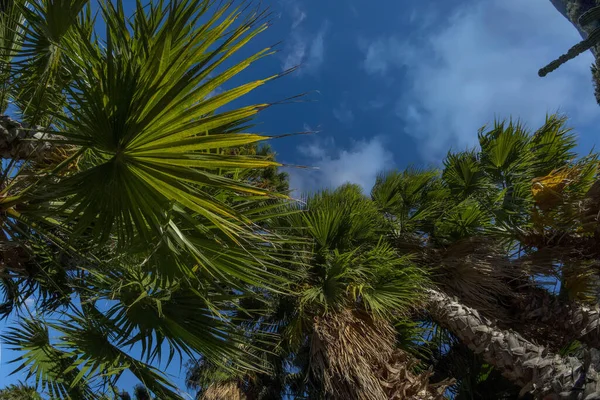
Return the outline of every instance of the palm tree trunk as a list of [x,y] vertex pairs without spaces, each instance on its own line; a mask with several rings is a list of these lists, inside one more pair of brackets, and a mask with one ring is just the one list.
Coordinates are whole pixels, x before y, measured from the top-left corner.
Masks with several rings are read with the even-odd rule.
[[43,161],[48,158],[54,147],[52,144],[44,139],[56,139],[56,135],[36,131],[41,128],[33,129],[29,129],[25,127],[20,123],[5,115],[0,115],[0,158],[7,159]]
[[199,400],[246,400],[246,397],[235,381],[230,382],[214,383],[209,386],[206,390],[204,390]]
[[566,358],[550,352],[542,346],[533,343],[514,331],[498,329],[493,322],[482,316],[474,309],[467,307],[438,290],[429,290],[429,310],[434,319],[441,325],[447,328],[475,353],[482,355],[484,360],[497,368],[505,377],[521,387],[521,395],[530,392],[540,399],[591,399],[600,397],[600,376],[594,367],[598,364],[600,353],[594,349],[589,350],[592,355],[584,362],[572,357]]
[[[578,20],[581,15],[582,14],[590,9],[594,6],[593,1],[571,0],[550,0],[556,9],[567,19],[571,22],[578,31],[583,39],[587,38],[590,30],[589,26],[587,31],[584,27],[579,25]],[[596,49],[595,47],[591,49],[592,53],[596,56]]]
[[444,398],[443,393],[449,382],[445,381],[434,385],[429,383],[430,372],[425,372],[418,375],[412,371],[412,359],[408,354],[395,348],[396,342],[396,333],[394,328],[388,321],[372,319],[368,314],[345,310],[332,314],[315,318],[310,345],[310,380],[315,383],[315,387],[322,387],[327,399],[339,400],[440,400]]

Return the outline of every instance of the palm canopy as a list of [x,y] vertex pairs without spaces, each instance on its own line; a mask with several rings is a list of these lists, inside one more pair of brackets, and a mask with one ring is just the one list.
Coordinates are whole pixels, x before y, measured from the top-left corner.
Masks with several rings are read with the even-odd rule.
[[[459,298],[463,307],[468,306],[510,328],[539,340],[557,352],[571,341],[578,338],[593,343],[596,338],[586,337],[596,320],[574,313],[565,325],[581,321],[573,331],[524,320],[523,307],[529,314],[541,312],[530,308],[541,302],[562,303],[572,310],[581,310],[574,300],[597,302],[597,267],[598,213],[598,194],[599,164],[596,154],[578,157],[575,152],[576,141],[573,133],[565,127],[566,118],[551,114],[540,128],[532,132],[518,121],[497,121],[491,128],[483,128],[479,134],[479,148],[448,154],[441,170],[419,170],[411,168],[401,172],[388,172],[380,177],[373,189],[372,198],[387,221],[390,237],[396,248],[406,254],[412,254],[416,262],[429,272],[433,284],[446,293]],[[561,295],[556,300],[547,294],[543,278],[560,281]],[[472,354],[460,362],[469,362],[475,370],[490,367],[480,364],[472,365]],[[439,344],[445,351],[456,344],[444,341]],[[465,377],[460,379],[463,386],[472,383],[473,377]],[[533,304],[522,304],[528,299],[535,299]]]
[[290,280],[288,294],[266,294],[262,297],[244,302],[244,310],[255,310],[239,316],[246,330],[269,330],[279,334],[280,342],[276,347],[261,346],[270,350],[264,361],[274,366],[274,376],[231,374],[204,360],[191,364],[188,377],[191,387],[198,388],[201,399],[223,398],[224,394],[262,398],[279,398],[289,391],[298,396],[327,394],[335,397],[346,396],[363,399],[387,397],[384,381],[388,378],[377,376],[376,371],[394,363],[394,357],[411,358],[396,352],[397,346],[393,323],[404,324],[406,343],[410,348],[414,328],[409,320],[409,314],[422,303],[429,277],[408,258],[400,256],[386,240],[383,219],[372,201],[355,185],[348,184],[333,190],[326,190],[310,195],[284,215],[270,220],[268,226],[290,239],[283,246],[289,257],[287,266],[298,273]]
[[[356,186],[348,185],[310,195],[283,218],[267,218],[267,226],[297,240],[288,240],[282,247],[291,255],[285,264],[299,273],[289,284],[291,295],[272,295],[244,300],[248,312],[244,327],[264,326],[281,334],[283,341],[270,359],[284,377],[277,381],[280,396],[284,387],[299,395],[329,395],[350,398],[384,398],[405,389],[406,377],[399,382],[385,373],[410,364],[397,347],[413,348],[430,341],[420,352],[466,365],[476,376],[455,376],[460,379],[455,391],[468,395],[476,391],[494,390],[500,396],[511,396],[521,390],[498,378],[504,361],[485,354],[487,365],[459,344],[455,335],[439,326],[469,326],[469,321],[445,321],[436,317],[448,317],[455,306],[482,320],[479,313],[490,316],[521,333],[547,342],[556,352],[563,343],[555,340],[557,334],[540,334],[540,326],[514,322],[523,315],[514,306],[523,293],[538,294],[540,274],[557,276],[569,298],[591,293],[594,256],[592,243],[598,236],[598,161],[595,155],[576,157],[574,136],[561,116],[550,115],[539,129],[531,133],[521,122],[499,121],[479,132],[479,148],[447,155],[442,170],[421,170],[414,168],[380,175],[368,200]],[[261,375],[224,374],[222,368],[204,362],[194,365],[191,376],[203,399],[226,394],[242,397],[274,382],[263,380]],[[459,298],[461,303],[452,302],[444,313],[432,314],[434,330],[452,338],[448,341],[428,337],[417,339],[410,310],[427,302],[425,297],[444,292]],[[423,381],[418,397],[434,392],[422,375]],[[441,362],[433,362],[440,373],[433,380],[446,379]],[[434,298],[436,308],[449,301],[445,294]],[[542,371],[544,367],[532,362],[526,368]],[[525,373],[514,382],[521,385],[529,379]],[[417,315],[416,322],[430,326],[430,322]],[[480,342],[487,336],[468,331]],[[381,338],[379,345],[373,345],[372,337]],[[409,389],[400,398],[408,398]]]
[[0,399],[5,400],[42,400],[41,396],[37,392],[34,387],[29,386],[23,383],[9,385],[5,388],[0,390]]
[[[389,172],[380,176],[373,189],[371,197],[387,221],[391,237],[397,248],[418,255],[425,265],[442,265],[433,275],[442,285],[457,284],[466,290],[488,284],[489,301],[505,290],[497,279],[515,272],[509,265],[509,254],[539,253],[550,238],[567,231],[574,233],[583,229],[583,209],[573,205],[584,200],[598,175],[598,161],[595,155],[577,158],[574,149],[576,144],[574,135],[565,126],[566,118],[551,114],[537,131],[531,132],[518,121],[498,121],[490,128],[482,128],[479,133],[479,149],[447,154],[442,170],[421,170],[410,168],[402,172]],[[550,271],[530,270],[531,275]],[[465,282],[453,281],[452,273],[456,279],[469,279]],[[594,228],[588,225],[588,236]],[[452,291],[465,292],[455,287]],[[493,285],[489,279],[498,281]]]
[[[233,63],[229,61],[268,25],[267,14],[251,7],[197,0],[137,2],[132,16],[125,15],[122,1],[101,1],[99,14],[93,18],[88,0],[16,0],[0,10],[0,62],[2,113],[10,112],[13,117],[2,117],[0,135],[3,156],[0,204],[2,211],[2,316],[25,311],[24,318],[4,334],[4,343],[21,352],[15,363],[50,396],[92,399],[114,384],[126,368],[162,399],[181,397],[160,371],[149,365],[156,360],[203,356],[218,360],[234,358],[240,361],[230,368],[254,370],[263,366],[247,349],[246,339],[232,323],[240,297],[253,290],[275,290],[289,279],[279,263],[281,236],[274,236],[256,223],[280,212],[279,200],[286,197],[270,189],[288,190],[277,183],[276,163],[268,150],[238,152],[233,149],[252,148],[271,137],[251,133],[253,117],[270,104],[251,104],[234,108],[225,106],[280,75],[248,82],[214,95],[219,87],[274,50],[267,48]],[[258,187],[252,177],[265,168],[274,184]],[[23,305],[27,298],[36,300],[35,314]],[[129,349],[134,345],[142,348],[136,356]],[[103,24],[105,36],[96,30]]]

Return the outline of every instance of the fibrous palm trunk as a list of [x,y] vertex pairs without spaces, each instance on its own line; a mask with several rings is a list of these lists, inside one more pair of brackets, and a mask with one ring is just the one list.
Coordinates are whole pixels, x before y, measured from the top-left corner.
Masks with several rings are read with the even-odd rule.
[[429,290],[429,310],[433,318],[441,325],[447,328],[476,354],[481,355],[486,362],[494,366],[507,378],[522,388],[521,394],[530,392],[540,399],[600,399],[600,376],[596,370],[598,363],[598,352],[591,348],[589,359],[584,362],[572,357],[562,357],[549,351],[542,346],[535,344],[514,331],[500,329],[490,320],[482,316],[474,309],[465,306],[444,293],[436,290]]
[[5,115],[0,115],[0,158],[20,160],[31,160],[42,161],[48,158],[53,151],[53,147],[48,140],[57,138],[56,135],[40,132],[41,127],[34,127],[37,129],[29,129],[17,121]]
[[200,399],[203,400],[245,400],[246,397],[241,390],[236,382],[232,381],[233,382],[228,382],[214,383],[209,386],[204,390]]
[[412,400],[434,400],[443,399],[443,393],[448,381],[433,385],[429,384],[430,372],[415,374],[412,370],[413,364],[409,355],[395,348],[396,334],[394,328],[388,321],[376,320],[365,314],[346,310],[334,314],[315,318],[310,346],[310,379],[323,389],[327,399],[360,400]]

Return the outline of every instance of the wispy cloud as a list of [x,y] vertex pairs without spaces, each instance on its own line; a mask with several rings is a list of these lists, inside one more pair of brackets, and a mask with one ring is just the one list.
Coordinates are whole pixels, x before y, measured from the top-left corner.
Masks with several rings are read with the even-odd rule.
[[312,31],[306,27],[304,23],[307,18],[307,13],[302,9],[298,3],[284,2],[284,6],[292,20],[290,37],[286,40],[281,66],[284,71],[297,66],[299,69],[298,73],[301,74],[305,72],[312,73],[316,72],[322,64],[324,60],[325,38],[329,25],[328,21],[324,21],[316,32]]
[[405,53],[410,49],[407,44],[393,36],[374,39],[373,41],[368,41],[363,38],[358,39],[358,44],[365,56],[362,65],[364,69],[368,74],[378,75],[386,75],[391,68],[402,66],[405,61]]
[[294,3],[292,7],[291,12],[293,20],[292,25],[292,29],[296,28],[306,19],[307,15],[305,11],[301,9],[297,3]]
[[580,130],[600,122],[600,112],[593,96],[589,67],[593,60],[590,54],[584,54],[566,64],[545,78],[539,78],[536,73],[540,67],[557,57],[580,39],[578,32],[554,8],[548,0],[490,0],[483,2],[473,0],[454,10],[450,16],[438,14],[439,22],[431,25],[431,15],[426,16],[430,28],[419,31],[419,13],[414,16],[415,28],[411,37],[405,38],[398,34],[359,43],[364,52],[363,67],[375,80],[384,75],[404,74],[409,86],[397,103],[396,112],[405,124],[406,133],[414,136],[420,144],[423,155],[428,161],[438,161],[450,147],[461,148],[475,144],[477,129],[495,118],[518,117],[533,128],[542,123],[546,113],[560,110],[571,117],[571,125]]
[[342,102],[339,107],[334,109],[333,112],[334,117],[343,124],[347,126],[351,126],[354,121],[354,114],[346,102]]
[[370,191],[379,173],[383,171],[395,167],[392,153],[387,150],[382,138],[378,137],[372,138],[355,141],[349,149],[341,149],[336,147],[335,141],[331,138],[311,143],[297,148],[301,153],[307,157],[308,165],[319,169],[290,169],[290,186],[295,190],[294,195],[298,196],[302,193],[309,192],[324,188],[333,188],[348,182],[355,183],[361,186],[366,194]]
[[282,70],[286,70],[298,66],[300,74],[305,72],[312,73],[316,72],[323,63],[324,59],[325,36],[328,28],[328,24],[326,21],[316,33],[310,33],[303,29],[298,28],[291,33],[284,51],[284,57],[282,63]]

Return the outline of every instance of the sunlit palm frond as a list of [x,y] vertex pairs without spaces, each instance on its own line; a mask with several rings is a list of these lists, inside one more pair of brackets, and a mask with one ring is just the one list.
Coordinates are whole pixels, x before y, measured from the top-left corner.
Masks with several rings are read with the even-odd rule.
[[487,131],[481,130],[479,133],[479,140],[481,148],[480,157],[482,166],[494,182],[504,187],[508,187],[515,183],[521,176],[527,172],[533,160],[533,154],[528,151],[528,146],[530,135],[527,129],[518,121],[515,122],[511,121],[495,121],[494,126],[491,130]]
[[533,176],[538,177],[546,175],[555,169],[562,168],[575,158],[576,137],[570,128],[566,127],[567,117],[555,114],[546,116],[545,123],[533,133],[530,143],[530,147],[534,154],[535,160]]
[[[65,89],[67,96],[66,113],[55,116],[57,133],[63,138],[60,143],[78,146],[88,154],[86,168],[61,181],[51,190],[44,189],[44,197],[67,198],[62,209],[71,209],[71,217],[76,223],[76,233],[91,226],[95,237],[104,242],[114,233],[122,246],[127,246],[137,233],[148,239],[161,233],[168,216],[169,204],[175,203],[209,220],[216,226],[233,237],[244,231],[250,220],[209,194],[206,189],[214,187],[266,197],[267,191],[217,174],[220,169],[246,169],[276,166],[276,162],[266,158],[221,154],[219,149],[262,141],[269,137],[246,133],[221,133],[219,129],[246,122],[268,104],[257,104],[218,113],[218,109],[267,82],[275,76],[245,84],[212,97],[208,96],[215,88],[238,74],[255,61],[273,52],[267,48],[218,73],[220,67],[266,27],[261,12],[246,15],[229,6],[215,8],[207,2],[183,1],[170,6],[144,8],[139,5],[133,20],[126,21],[120,4],[106,3],[101,8],[108,29],[106,47],[99,46],[84,30],[77,30],[78,36],[65,45],[73,64],[73,80]],[[194,24],[210,12],[214,12],[204,24]]]

